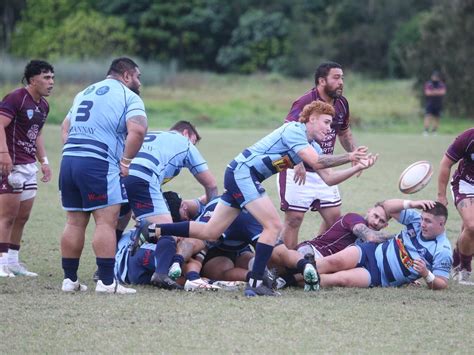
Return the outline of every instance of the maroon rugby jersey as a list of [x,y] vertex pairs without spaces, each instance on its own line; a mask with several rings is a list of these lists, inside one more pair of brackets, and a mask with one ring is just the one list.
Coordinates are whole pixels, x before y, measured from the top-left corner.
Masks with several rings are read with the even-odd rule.
[[459,162],[458,167],[453,176],[453,182],[459,183],[459,180],[463,180],[474,185],[474,128],[471,128],[460,134],[450,146],[445,154],[449,158],[455,162]]
[[316,248],[320,252],[322,256],[327,256],[338,252],[355,243],[358,237],[352,233],[354,226],[361,223],[367,226],[367,222],[361,215],[354,213],[347,213],[341,217],[323,234],[311,240],[300,243],[297,247],[297,249],[304,244],[310,244]]
[[10,123],[5,129],[8,149],[14,165],[25,164],[36,162],[36,139],[44,124],[49,112],[49,106],[46,100],[43,98],[37,103],[25,88],[20,88],[7,95],[0,103],[0,114],[12,119]]
[[[337,134],[349,128],[349,105],[347,99],[342,96],[334,100],[335,115],[331,125],[332,131],[328,134],[324,140],[318,143],[321,147],[323,151],[323,154],[333,154]],[[299,98],[293,103],[289,113],[284,122],[298,121],[300,113],[306,105],[314,101],[319,100],[324,101],[320,96],[316,86]]]

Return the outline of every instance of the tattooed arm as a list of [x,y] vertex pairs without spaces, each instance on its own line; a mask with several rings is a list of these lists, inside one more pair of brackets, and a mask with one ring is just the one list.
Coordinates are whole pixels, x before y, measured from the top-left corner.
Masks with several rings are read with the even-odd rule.
[[354,226],[352,230],[353,234],[362,240],[366,242],[372,242],[381,243],[385,241],[394,237],[394,234],[389,234],[385,232],[381,231],[376,231],[370,228],[366,225],[362,223],[359,223]]
[[351,152],[355,150],[357,146],[356,145],[352,132],[350,128],[348,128],[339,134],[339,140],[342,146],[347,152]]
[[339,155],[318,155],[313,147],[309,146],[299,151],[298,154],[304,162],[311,166],[315,170],[338,166],[352,161],[357,162],[364,159],[367,159],[368,154],[367,151],[367,147],[361,146],[352,152]]

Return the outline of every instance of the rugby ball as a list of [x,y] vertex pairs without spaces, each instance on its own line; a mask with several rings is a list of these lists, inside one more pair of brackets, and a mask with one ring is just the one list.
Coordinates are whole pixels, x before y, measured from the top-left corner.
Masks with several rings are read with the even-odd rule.
[[430,181],[433,174],[433,170],[430,162],[426,161],[419,161],[412,164],[404,170],[400,176],[399,181],[399,188],[402,193],[408,194],[412,194],[417,192],[423,189]]

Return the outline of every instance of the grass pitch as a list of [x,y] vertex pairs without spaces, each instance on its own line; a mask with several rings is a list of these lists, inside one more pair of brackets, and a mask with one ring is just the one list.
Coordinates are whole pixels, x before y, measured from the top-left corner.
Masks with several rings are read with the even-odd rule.
[[[474,287],[460,287],[452,281],[448,290],[435,292],[422,288],[379,289],[328,289],[309,294],[299,289],[283,290],[282,297],[246,299],[241,292],[194,293],[162,291],[149,287],[137,287],[138,294],[129,296],[95,296],[92,274],[95,269],[89,231],[78,275],[89,287],[89,291],[82,294],[64,294],[59,290],[63,276],[60,262],[59,239],[66,218],[60,206],[57,182],[60,154],[59,127],[49,125],[45,130],[46,143],[55,178],[50,184],[40,184],[38,196],[30,220],[25,229],[20,258],[41,275],[35,279],[22,278],[0,279],[0,297],[2,301],[0,331],[1,353],[143,353],[320,353],[470,353],[474,347],[473,329],[474,319]],[[422,199],[435,197],[437,166],[442,155],[455,136],[424,137],[405,134],[371,134],[356,132],[357,141],[368,146],[371,151],[380,153],[379,161],[373,168],[342,184],[343,212],[355,211],[363,214],[374,202],[387,198],[411,198]],[[236,154],[269,131],[202,130],[203,141],[198,146],[217,178],[221,190],[224,167]],[[397,188],[398,177],[406,166],[417,160],[430,160],[435,168],[434,178],[425,189],[413,196],[402,195]],[[202,190],[189,173],[184,172],[163,188],[177,190],[187,199],[202,194]],[[308,213],[299,239],[311,239],[319,227],[320,219],[313,213]],[[451,241],[455,242],[460,226],[460,218],[450,201],[447,230]],[[276,180],[272,178],[264,183],[268,193],[277,204]],[[396,231],[401,228],[392,220],[390,230]]]

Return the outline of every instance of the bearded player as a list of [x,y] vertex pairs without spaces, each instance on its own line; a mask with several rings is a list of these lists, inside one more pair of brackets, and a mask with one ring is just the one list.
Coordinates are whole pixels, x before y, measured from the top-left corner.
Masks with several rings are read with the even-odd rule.
[[[318,211],[323,220],[318,234],[322,234],[341,217],[341,197],[337,185],[328,186],[315,171],[305,164],[301,163],[292,168],[279,173],[277,178],[280,197],[280,209],[285,212],[284,224],[282,234],[284,241],[288,248],[294,249],[298,243],[298,232],[307,210]],[[323,139],[319,139],[318,142],[322,149],[323,154],[333,154],[337,135],[344,149],[348,152],[352,152],[357,148],[349,124],[349,105],[347,99],[342,96],[344,80],[342,67],[338,63],[329,62],[320,64],[315,73],[315,87],[296,100],[284,122],[298,121],[298,117],[305,106],[311,102],[317,100],[323,101],[334,107],[334,113],[330,131]]]

